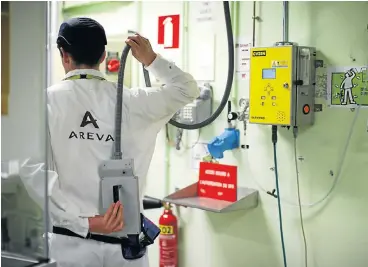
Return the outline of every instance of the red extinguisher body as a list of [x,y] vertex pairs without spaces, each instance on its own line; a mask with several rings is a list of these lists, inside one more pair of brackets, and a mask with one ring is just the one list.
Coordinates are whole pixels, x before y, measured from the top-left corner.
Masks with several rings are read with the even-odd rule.
[[165,207],[164,212],[161,216],[159,220],[159,225],[161,232],[159,238],[159,248],[160,252],[159,267],[178,267],[178,229],[177,218],[173,213],[171,209],[170,205],[166,204]]

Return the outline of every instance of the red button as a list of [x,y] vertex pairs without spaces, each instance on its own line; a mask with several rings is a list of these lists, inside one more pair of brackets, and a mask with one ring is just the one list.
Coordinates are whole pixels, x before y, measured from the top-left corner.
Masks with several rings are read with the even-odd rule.
[[112,59],[108,61],[108,64],[107,68],[109,72],[117,72],[119,69],[120,63],[118,59]]
[[304,114],[308,114],[310,111],[310,109],[309,104],[308,106],[307,104],[303,106],[303,112]]

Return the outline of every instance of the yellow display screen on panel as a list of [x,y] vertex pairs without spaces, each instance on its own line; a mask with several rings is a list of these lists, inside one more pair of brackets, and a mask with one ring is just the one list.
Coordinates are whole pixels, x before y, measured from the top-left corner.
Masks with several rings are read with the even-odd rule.
[[277,125],[290,125],[292,112],[292,88],[293,50],[292,46],[280,46],[282,47],[254,48],[251,49],[250,71],[250,102],[249,117],[250,123]]

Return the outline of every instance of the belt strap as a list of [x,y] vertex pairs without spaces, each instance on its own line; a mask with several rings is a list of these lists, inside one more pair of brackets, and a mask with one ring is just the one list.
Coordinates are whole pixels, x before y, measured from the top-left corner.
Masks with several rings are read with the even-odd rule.
[[112,244],[119,244],[123,246],[130,246],[131,242],[128,238],[124,237],[120,238],[102,235],[88,233],[87,237],[84,237],[73,232],[65,228],[53,226],[53,233],[72,237],[77,237],[83,239],[91,239],[96,241],[101,242]]

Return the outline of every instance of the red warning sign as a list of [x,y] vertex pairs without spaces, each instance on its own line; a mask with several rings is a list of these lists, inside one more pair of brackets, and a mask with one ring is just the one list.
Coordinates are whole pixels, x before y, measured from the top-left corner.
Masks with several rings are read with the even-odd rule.
[[180,23],[180,15],[169,15],[165,16],[159,16],[158,19],[158,44],[163,45],[165,49],[168,49],[179,48]]
[[233,166],[220,164],[204,162],[201,162],[200,165],[198,187],[198,196],[227,201],[231,202],[235,202],[237,199],[237,167]]

